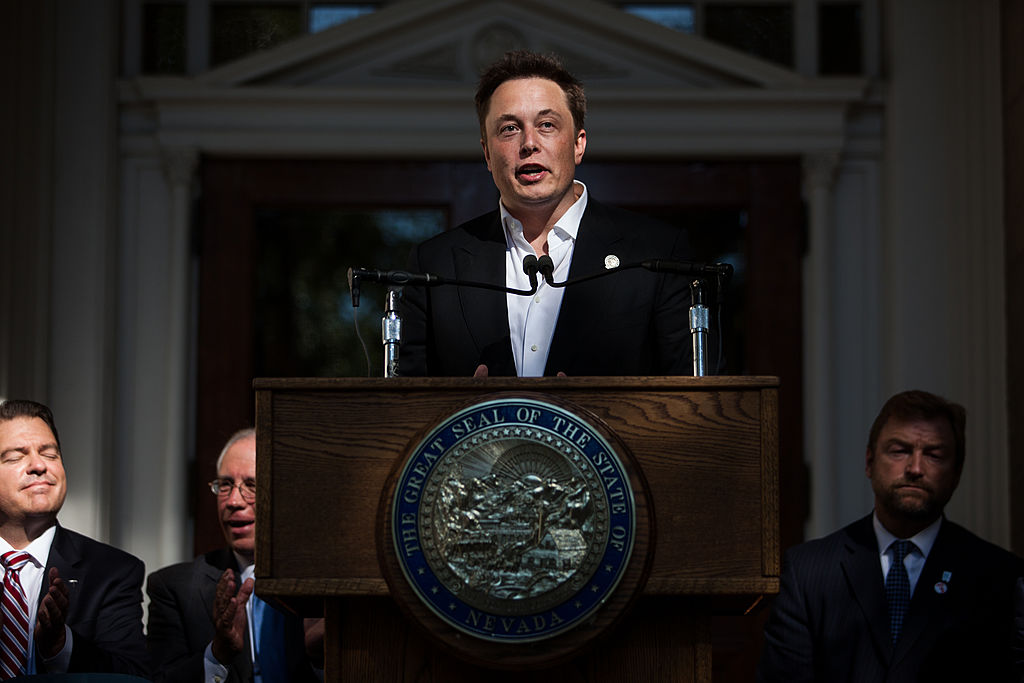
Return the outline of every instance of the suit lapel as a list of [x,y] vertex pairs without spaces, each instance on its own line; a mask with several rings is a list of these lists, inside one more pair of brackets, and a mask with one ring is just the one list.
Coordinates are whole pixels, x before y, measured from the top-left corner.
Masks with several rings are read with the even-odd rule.
[[[565,289],[546,367],[546,374],[561,370],[571,369],[575,353],[574,346],[594,324],[596,313],[602,309],[599,292],[614,284],[612,277]],[[603,271],[605,257],[616,252],[616,247],[626,239],[622,229],[609,221],[596,202],[588,198],[588,204],[581,219],[568,276],[569,280]]]
[[[38,605],[49,590],[49,569],[55,567],[58,571],[59,576],[66,581],[80,581],[83,577],[79,576],[78,568],[82,560],[81,555],[73,539],[58,523],[44,569],[44,576],[41,584],[37,602]],[[68,621],[71,622],[76,606],[81,600],[73,600],[69,610]],[[76,592],[81,592],[84,587],[78,582]]]
[[229,549],[225,548],[220,550],[211,552],[204,555],[196,562],[197,568],[195,588],[197,593],[196,598],[200,603],[205,614],[212,614],[214,601],[216,593],[216,585],[225,569],[230,568],[238,573],[237,565]]
[[[508,317],[506,295],[498,291],[473,287],[458,287],[458,296],[466,325],[475,346],[480,352],[482,361],[487,363],[492,375],[516,375],[510,342],[507,336],[497,344],[492,343],[494,330],[508,330]],[[495,219],[488,223],[475,241],[453,247],[453,260],[456,276],[459,280],[505,286],[505,270],[506,244],[499,213],[495,211]]]
[[849,589],[863,614],[865,621],[869,626],[873,642],[881,660],[888,661],[892,653],[891,639],[888,626],[889,620],[876,537],[874,533],[871,516],[867,516],[851,527],[846,543],[847,554],[840,563]]

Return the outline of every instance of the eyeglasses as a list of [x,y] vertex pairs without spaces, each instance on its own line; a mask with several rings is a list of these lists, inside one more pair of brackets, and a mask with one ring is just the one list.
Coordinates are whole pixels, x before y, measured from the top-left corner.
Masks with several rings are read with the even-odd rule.
[[255,501],[256,493],[256,482],[250,478],[236,484],[232,479],[216,479],[208,483],[212,493],[218,496],[226,498],[230,496],[233,489],[237,488],[242,497],[246,502],[251,503]]

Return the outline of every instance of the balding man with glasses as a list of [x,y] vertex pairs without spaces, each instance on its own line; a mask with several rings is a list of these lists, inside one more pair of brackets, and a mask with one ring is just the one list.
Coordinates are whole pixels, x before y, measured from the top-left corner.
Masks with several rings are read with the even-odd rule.
[[217,477],[209,483],[210,491],[216,496],[219,522],[228,546],[197,557],[194,561],[174,565],[151,574],[146,588],[150,599],[147,639],[154,663],[156,682],[263,683],[315,681],[320,680],[307,655],[303,620],[293,615],[282,613],[253,595],[254,579],[256,482],[255,477],[255,430],[247,429],[235,433],[226,443],[217,461]]

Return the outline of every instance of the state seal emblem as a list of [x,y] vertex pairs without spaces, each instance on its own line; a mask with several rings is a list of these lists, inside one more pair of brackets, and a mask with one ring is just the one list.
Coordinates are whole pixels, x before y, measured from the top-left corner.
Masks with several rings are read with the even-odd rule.
[[563,633],[590,619],[614,592],[628,566],[636,533],[636,507],[629,475],[611,443],[592,424],[566,408],[538,397],[514,397],[485,400],[465,408],[440,422],[411,450],[398,475],[390,507],[390,539],[403,576],[429,610],[457,631],[493,642],[519,643],[543,640]]

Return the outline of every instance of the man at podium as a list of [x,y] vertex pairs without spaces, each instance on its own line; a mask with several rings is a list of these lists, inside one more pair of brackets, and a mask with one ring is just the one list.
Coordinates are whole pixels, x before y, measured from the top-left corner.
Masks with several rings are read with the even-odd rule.
[[605,276],[560,288],[541,281],[535,294],[528,296],[458,285],[404,287],[402,305],[403,337],[399,373],[410,376],[452,376],[633,375],[692,374],[688,313],[690,298],[686,277],[618,267],[652,259],[686,260],[689,254],[685,232],[598,202],[574,175],[586,151],[586,97],[581,83],[554,57],[518,50],[507,54],[483,73],[475,98],[484,158],[501,198],[497,209],[423,243],[414,250],[409,269],[463,282],[482,282],[502,287],[529,291],[532,279],[523,271],[525,257],[550,257],[553,284],[607,272]]
[[961,406],[924,391],[908,391],[891,397],[871,427],[866,453],[866,472],[875,495],[874,513],[826,537],[797,546],[787,553],[782,569],[780,592],[765,631],[765,644],[757,680],[778,683],[853,681],[1012,681],[1012,591],[1024,561],[944,518],[943,510],[958,485],[965,457],[965,409]]

